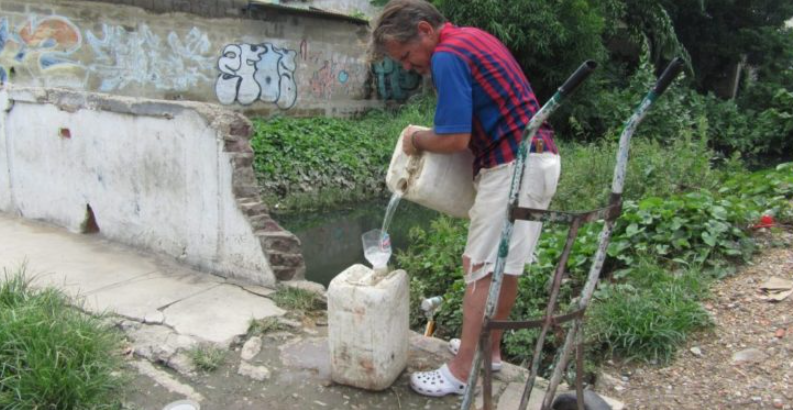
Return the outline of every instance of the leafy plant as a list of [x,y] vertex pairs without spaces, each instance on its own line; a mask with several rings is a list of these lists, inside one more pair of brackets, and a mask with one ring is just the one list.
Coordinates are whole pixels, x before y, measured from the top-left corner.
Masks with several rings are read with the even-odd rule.
[[[456,25],[478,27],[492,34],[504,43],[524,70],[541,101],[545,101],[555,90],[584,60],[592,59],[603,63],[606,55],[606,50],[600,38],[606,27],[599,3],[587,0],[540,0],[536,1],[506,0],[499,1],[483,0],[457,1],[451,0],[434,0],[435,4],[444,16]],[[590,90],[587,84],[582,92]]]
[[319,117],[309,118],[290,118],[254,119],[255,134],[251,142],[255,155],[253,167],[263,192],[264,200],[271,208],[282,212],[293,210],[313,210],[381,196],[385,189],[385,174],[400,131],[410,123],[431,125],[434,111],[434,100],[426,97],[416,97],[410,104],[395,112],[373,111],[360,120],[351,120]]

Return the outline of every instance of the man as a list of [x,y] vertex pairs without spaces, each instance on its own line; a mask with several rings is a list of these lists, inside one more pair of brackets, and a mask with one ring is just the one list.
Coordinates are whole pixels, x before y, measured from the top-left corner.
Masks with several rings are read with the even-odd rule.
[[[470,149],[474,155],[475,202],[469,213],[471,221],[462,262],[467,286],[463,302],[463,325],[461,339],[450,342],[450,348],[456,355],[449,363],[434,371],[413,373],[410,386],[420,394],[431,396],[462,394],[471,369],[507,209],[511,178],[522,133],[539,106],[525,75],[506,47],[493,36],[476,28],[457,27],[451,24],[429,3],[423,0],[392,0],[387,4],[373,30],[372,51],[375,58],[387,55],[407,69],[431,76],[439,97],[432,130],[420,131],[410,128],[404,133],[403,146],[406,154],[413,155],[423,152],[450,153]],[[520,206],[547,209],[555,192],[560,170],[560,163],[551,128],[545,123],[532,142],[519,200]],[[529,263],[541,229],[540,223],[520,221],[515,224],[495,319],[507,319],[518,291],[518,277]],[[501,332],[494,332],[492,348],[494,369],[501,366],[500,346]]]

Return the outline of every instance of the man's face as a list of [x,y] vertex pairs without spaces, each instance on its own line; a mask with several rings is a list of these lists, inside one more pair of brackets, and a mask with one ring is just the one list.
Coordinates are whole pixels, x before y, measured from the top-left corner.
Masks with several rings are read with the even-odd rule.
[[430,74],[430,67],[431,57],[438,40],[438,34],[428,22],[421,22],[418,26],[418,36],[412,40],[405,43],[393,40],[386,43],[386,52],[390,58],[400,63],[405,70],[413,70],[423,75]]

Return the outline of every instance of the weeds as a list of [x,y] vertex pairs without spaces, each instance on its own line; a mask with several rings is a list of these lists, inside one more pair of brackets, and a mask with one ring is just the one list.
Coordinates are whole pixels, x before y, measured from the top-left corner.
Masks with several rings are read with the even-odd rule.
[[214,371],[224,363],[227,352],[223,349],[210,345],[198,345],[188,350],[187,355],[198,369],[208,372]]
[[711,326],[712,321],[699,302],[707,294],[708,282],[698,269],[690,269],[674,273],[667,272],[650,261],[643,261],[628,278],[613,284],[602,283],[596,294],[597,299],[589,313],[591,324],[588,328],[593,342],[622,357],[656,363],[664,363],[671,359],[678,346],[682,344],[691,332]]
[[324,303],[320,296],[313,292],[297,288],[285,287],[281,287],[277,292],[272,295],[273,301],[280,307],[284,309],[304,314],[324,309]]
[[249,336],[264,335],[268,333],[286,330],[290,329],[288,326],[281,323],[277,318],[273,317],[268,317],[260,320],[251,319],[247,332]]
[[70,306],[66,297],[55,289],[36,290],[31,288],[23,267],[12,273],[4,269],[0,282],[0,377],[0,409],[112,409],[120,407],[119,395],[122,387],[120,348],[122,339],[121,335],[98,318],[90,316]]

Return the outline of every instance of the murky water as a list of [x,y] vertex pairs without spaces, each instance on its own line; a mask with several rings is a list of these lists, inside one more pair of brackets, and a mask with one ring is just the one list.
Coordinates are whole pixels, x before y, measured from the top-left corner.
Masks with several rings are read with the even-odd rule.
[[[320,214],[315,213],[298,215],[275,215],[276,220],[285,228],[294,233],[301,240],[306,269],[306,278],[327,286],[334,277],[353,264],[359,263],[369,266],[363,254],[361,235],[365,232],[384,226],[383,209],[388,209],[386,198],[365,203],[357,204],[352,208]],[[429,227],[430,221],[438,217],[439,213],[406,201],[402,201],[398,217],[389,222],[388,230],[394,256],[408,247],[408,233],[411,227],[416,226]],[[389,265],[396,266],[396,257],[392,256]]]

